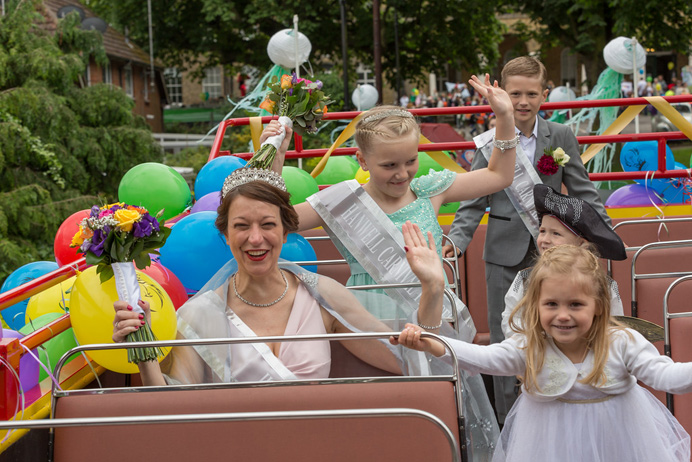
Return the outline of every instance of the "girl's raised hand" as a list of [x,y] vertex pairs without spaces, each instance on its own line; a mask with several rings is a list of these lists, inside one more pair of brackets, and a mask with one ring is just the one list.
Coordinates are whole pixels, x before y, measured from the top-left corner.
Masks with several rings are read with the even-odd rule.
[[427,284],[440,284],[444,285],[444,273],[436,249],[434,240],[431,232],[428,232],[428,240],[426,240],[418,226],[408,221],[402,226],[407,260],[412,270],[421,282]]
[[512,115],[514,110],[512,102],[507,93],[501,88],[496,79],[491,85],[489,74],[485,74],[485,78],[483,82],[477,76],[473,75],[469,81],[469,82],[480,95],[487,99],[494,113],[499,116],[506,115]]

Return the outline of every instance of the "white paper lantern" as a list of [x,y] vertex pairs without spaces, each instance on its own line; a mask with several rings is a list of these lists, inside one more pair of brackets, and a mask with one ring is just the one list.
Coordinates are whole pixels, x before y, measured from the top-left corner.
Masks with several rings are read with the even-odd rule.
[[377,89],[373,86],[369,84],[362,84],[355,89],[352,94],[352,101],[356,106],[359,111],[369,110],[377,104],[378,97],[378,93]]
[[615,71],[622,74],[633,74],[634,60],[636,57],[636,65],[637,69],[644,67],[646,63],[646,53],[644,49],[637,41],[636,45],[631,38],[623,37],[617,37],[609,42],[604,48],[603,53],[606,64]]
[[572,101],[576,100],[576,95],[574,91],[570,88],[563,86],[558,86],[553,89],[549,94],[548,98],[548,102],[561,102]]
[[296,40],[293,29],[284,29],[271,37],[267,46],[267,53],[272,62],[287,69],[292,69],[307,61],[311,51],[311,44],[308,38],[303,34],[298,31],[297,47]]

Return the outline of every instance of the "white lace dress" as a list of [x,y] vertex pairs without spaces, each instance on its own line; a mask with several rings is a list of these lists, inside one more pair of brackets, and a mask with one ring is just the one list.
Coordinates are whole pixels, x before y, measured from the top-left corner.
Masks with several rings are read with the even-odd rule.
[[[597,388],[578,381],[588,375],[593,367],[593,355],[590,351],[582,364],[573,364],[548,338],[544,365],[537,378],[541,391],[529,393],[522,386],[522,394],[509,412],[493,457],[493,462],[514,461],[607,462],[617,461],[638,462],[690,462],[690,437],[669,411],[649,392],[637,384],[637,379],[656,389],[673,393],[687,393],[692,391],[692,363],[676,363],[666,356],[661,356],[653,345],[632,329],[613,330],[606,368],[606,382]],[[461,368],[469,371],[500,375],[522,375],[525,371],[525,338],[519,334],[500,343],[487,346],[474,345],[452,341]]]

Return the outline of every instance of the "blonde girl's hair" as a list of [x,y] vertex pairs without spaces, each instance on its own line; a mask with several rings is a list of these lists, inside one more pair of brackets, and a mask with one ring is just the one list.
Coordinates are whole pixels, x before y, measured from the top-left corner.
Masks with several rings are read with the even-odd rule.
[[414,133],[417,138],[420,134],[420,130],[415,118],[405,109],[398,106],[390,105],[381,105],[373,108],[364,113],[363,118],[357,123],[355,131],[355,141],[361,152],[366,153],[373,152],[374,143],[380,141],[389,141],[398,140]]
[[547,339],[547,335],[540,323],[539,306],[542,283],[549,277],[570,278],[581,283],[584,291],[594,298],[596,311],[592,325],[587,334],[587,348],[594,352],[594,365],[591,373],[579,382],[597,387],[606,381],[605,369],[610,343],[610,334],[613,329],[623,329],[622,325],[611,320],[610,313],[610,283],[597,257],[586,248],[569,245],[559,245],[545,251],[538,260],[531,273],[525,295],[512,312],[512,317],[521,311],[522,327],[511,323],[512,328],[526,337],[526,370],[524,376],[520,378],[528,392],[540,392],[537,377],[544,364]]

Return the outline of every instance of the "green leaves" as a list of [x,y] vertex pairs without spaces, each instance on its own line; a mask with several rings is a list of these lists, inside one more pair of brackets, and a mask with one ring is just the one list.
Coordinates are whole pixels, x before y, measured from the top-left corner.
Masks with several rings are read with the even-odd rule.
[[590,85],[595,85],[599,74],[605,67],[602,52],[606,44],[617,36],[636,37],[645,48],[688,53],[692,33],[692,3],[688,0],[672,0],[663,7],[659,1],[647,0],[524,0],[520,2],[513,0],[503,0],[502,4],[513,11],[527,15],[531,20],[531,26],[517,29],[522,34],[521,41],[535,39],[545,46],[559,46],[570,49],[571,53],[577,53],[586,66]]
[[[344,4],[350,73],[358,62],[372,64],[373,48],[373,27],[372,2],[367,0],[342,1],[338,0],[295,0],[289,3],[272,0],[159,0],[152,3],[154,51],[164,63],[182,68],[202,69],[220,64],[230,71],[240,71],[243,64],[265,70],[273,65],[265,51],[272,35],[286,28],[292,27],[294,14],[299,14],[299,30],[310,39],[312,46],[310,61],[314,65],[323,61],[339,62],[341,54],[340,5]],[[429,72],[441,72],[449,64],[470,73],[482,70],[484,55],[490,67],[500,59],[498,45],[502,40],[502,25],[497,18],[497,2],[446,0],[427,1],[413,0],[382,1],[381,24],[382,63],[384,73],[391,83],[396,82],[396,62],[394,29],[396,8],[401,78],[405,80],[427,81]],[[131,39],[146,48],[148,43],[148,30],[146,4],[140,0],[90,0],[89,6],[122,32],[127,27]]]
[[98,31],[81,31],[77,14],[59,21],[57,31],[46,30],[42,15],[37,12],[38,0],[26,0],[22,2],[6,2],[6,14],[0,18],[0,245],[0,282],[16,268],[31,261],[54,259],[53,242],[58,228],[67,217],[96,203],[112,202],[116,198],[120,178],[132,166],[145,162],[160,162],[163,156],[159,147],[141,118],[132,114],[133,101],[120,89],[102,85],[80,88],[78,82],[90,57],[101,63],[105,53]]

